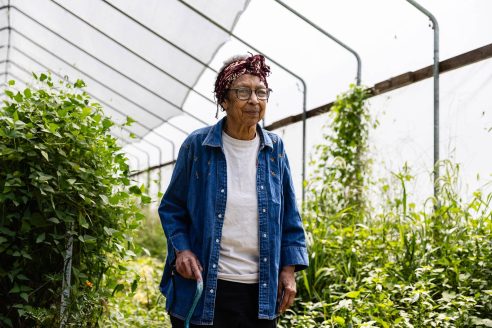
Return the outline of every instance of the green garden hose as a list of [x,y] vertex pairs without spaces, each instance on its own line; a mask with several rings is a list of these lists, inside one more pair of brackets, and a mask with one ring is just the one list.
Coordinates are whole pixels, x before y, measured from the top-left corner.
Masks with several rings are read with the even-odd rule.
[[189,326],[190,320],[198,302],[202,294],[203,290],[203,282],[202,280],[198,280],[197,283],[196,290],[192,305],[188,313],[184,324],[184,328],[189,328]]

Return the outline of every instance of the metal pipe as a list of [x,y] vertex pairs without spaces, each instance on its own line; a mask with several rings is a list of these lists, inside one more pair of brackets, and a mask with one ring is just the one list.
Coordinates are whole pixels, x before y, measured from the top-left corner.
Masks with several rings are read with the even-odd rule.
[[[136,122],[138,124],[147,129],[148,131],[153,133],[160,137],[171,144],[172,150],[172,158],[175,159],[175,143],[169,139],[157,132],[153,129],[148,127],[143,124]],[[35,59],[27,54],[23,51],[15,47],[13,48],[16,50],[45,69],[52,72],[57,76],[62,79],[64,79],[60,75],[56,73],[48,67],[39,62]],[[106,103],[97,97],[88,92],[89,95],[100,102],[106,106],[111,108],[117,112],[125,116],[126,114]],[[21,69],[25,71],[29,74],[29,72],[15,63],[16,62],[9,61],[13,64],[17,66]],[[188,135],[188,133],[176,126],[178,130]],[[58,57],[54,57],[60,60]],[[84,74],[81,70],[80,72]],[[171,123],[170,125],[174,127]]]
[[[70,293],[71,275],[72,267],[73,245],[73,234],[67,232],[68,239],[65,252],[63,271],[62,286],[61,300],[60,311],[60,318],[61,316],[60,327],[62,328],[66,325],[68,318],[67,308],[69,304],[70,300]],[[72,222],[70,226],[72,231],[74,228],[74,223]]]
[[[266,58],[297,79],[302,83],[303,87],[303,116],[302,149],[302,202],[304,205],[305,195],[305,189],[304,185],[305,177],[305,161],[306,153],[305,155],[306,143],[306,118],[307,120],[306,109],[307,89],[305,81],[302,78],[268,56],[263,54]],[[200,16],[215,26],[223,31],[250,48],[259,53],[261,53],[259,50],[230,31],[209,17],[199,11],[192,6],[181,0],[177,0],[181,3]]]
[[8,73],[8,63],[10,55],[11,34],[11,26],[10,17],[11,9],[10,0],[8,0],[8,3],[6,7],[7,11],[7,28],[8,32],[7,47],[6,61],[5,72],[5,81],[3,82],[7,83]]
[[[55,58],[73,69],[78,71],[97,83],[139,108],[143,111],[149,114],[164,123],[166,123],[182,132],[188,136],[188,132],[184,131],[180,127],[173,124],[168,121],[161,118],[157,115],[151,111],[118,92],[102,82],[86,73],[57,55],[19,31],[14,28],[11,29],[22,37],[29,41],[36,46],[42,49]],[[25,55],[26,57],[35,62],[39,65],[45,67],[45,66],[31,56],[25,53],[25,52],[14,46],[13,48],[18,51]],[[152,131],[153,129],[148,128]],[[50,29],[47,30],[51,31]]]
[[434,89],[434,126],[433,133],[434,143],[433,147],[434,163],[433,175],[434,181],[434,195],[439,205],[439,175],[440,177],[439,168],[439,147],[440,143],[439,138],[439,101],[440,96],[439,93],[439,26],[437,21],[433,14],[413,0],[406,0],[411,4],[428,17],[431,21],[433,25],[434,35],[434,62],[433,67]]
[[[97,57],[89,53],[85,50],[76,44],[65,38],[45,25],[41,23],[15,6],[11,6],[11,8],[16,10],[27,18],[41,26],[50,32],[79,50],[102,64],[107,67],[111,69],[126,79],[134,83],[148,92],[167,103],[171,106],[176,108],[184,114],[189,116],[193,118],[203,124],[208,126],[208,123],[193,115],[183,110],[182,108],[163,97],[155,91],[151,90],[137,81],[116,69],[110,65],[104,62]],[[11,28],[16,32],[32,42],[33,43],[38,44],[18,30],[14,28]],[[148,61],[147,62],[152,65],[157,69],[161,71],[165,74],[169,74],[168,73]],[[52,52],[46,49],[46,51],[55,56],[57,56]],[[208,101],[213,102],[205,96],[204,96]],[[135,53],[136,57],[140,55]],[[84,72],[85,75],[89,76],[88,74]],[[144,58],[140,56],[143,61]],[[72,64],[71,67],[75,68]],[[125,45],[120,45],[123,47]],[[121,96],[121,94],[117,94]]]
[[[162,152],[160,148],[156,145],[145,139],[140,137],[140,140],[145,142],[146,143],[147,143],[158,150],[159,161],[158,159],[159,166],[162,162]],[[150,179],[151,181],[150,174],[150,169],[148,172],[148,184],[147,188],[150,189]],[[148,169],[151,167],[150,163],[147,169]],[[159,179],[159,187],[161,183],[161,182]],[[173,155],[174,153],[174,148],[173,150]],[[160,176],[159,174],[159,178],[160,180]]]
[[[181,52],[194,60],[204,66],[204,69],[209,69],[215,73],[219,73],[215,69],[205,62],[201,60],[197,57],[180,47],[152,29],[146,25],[136,19],[130,15],[106,0],[102,0],[104,3],[120,14],[131,20],[133,22],[149,32],[161,40],[165,42],[175,48]],[[197,92],[193,87],[189,89],[192,91]],[[196,81],[195,84],[196,86]]]
[[[82,22],[100,34],[104,36],[111,41],[124,49],[137,57],[141,60],[150,65],[155,69],[169,77],[175,81],[188,89],[193,91],[209,102],[214,103],[211,99],[199,92],[195,90],[191,87],[163,69],[145,58],[123,44],[102,31],[96,27],[80,17],[57,2],[53,0],[50,1],[55,4],[78,20]],[[152,93],[158,97],[162,98],[159,94],[155,92],[144,87],[148,91]],[[206,122],[205,123],[198,118],[189,113],[188,114],[192,117],[208,126]],[[102,62],[99,58],[97,60]],[[129,80],[129,77],[125,75]],[[122,73],[118,71],[121,75]],[[79,48],[78,46],[75,47]]]
[[[132,157],[136,159],[137,169],[137,171],[140,170],[140,162],[139,157],[132,154],[128,152],[125,152],[125,154]],[[125,142],[126,145],[130,144],[126,142]]]
[[[162,162],[162,152],[160,148],[156,145],[147,140],[142,136],[136,134],[130,130],[124,127],[121,128],[123,129],[129,133],[133,133],[134,135],[138,137],[138,139],[145,142],[154,147],[158,149],[159,157],[159,166]],[[141,151],[146,153],[148,158],[148,168],[150,168],[151,167],[150,162],[150,158],[149,154],[132,143],[127,141],[124,138],[121,137],[117,138],[129,144],[132,145],[136,148],[141,150]],[[21,69],[26,71],[26,73],[28,72],[24,68],[14,62],[10,60],[9,62]],[[174,161],[175,146],[173,142],[171,142],[173,157],[172,155]],[[23,80],[19,78],[18,79],[18,80],[27,85],[27,83]],[[61,77],[56,73],[52,73],[54,74],[59,77]],[[156,133],[155,131],[151,131],[151,132]],[[149,184],[150,186],[150,181]]]
[[278,3],[301,19],[308,24],[313,27],[324,35],[331,39],[350,52],[356,57],[357,63],[357,67],[356,84],[360,86],[361,80],[361,61],[360,57],[357,52],[332,35],[327,32],[320,27],[298,12],[280,0],[274,0]]

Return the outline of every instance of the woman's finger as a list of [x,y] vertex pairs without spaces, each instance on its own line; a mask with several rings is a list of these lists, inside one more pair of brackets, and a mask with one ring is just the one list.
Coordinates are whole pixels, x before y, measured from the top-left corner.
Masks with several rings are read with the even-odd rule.
[[191,268],[193,272],[192,277],[193,278],[198,281],[202,281],[202,277],[200,268],[199,267],[199,263],[197,259],[193,258],[191,262]]

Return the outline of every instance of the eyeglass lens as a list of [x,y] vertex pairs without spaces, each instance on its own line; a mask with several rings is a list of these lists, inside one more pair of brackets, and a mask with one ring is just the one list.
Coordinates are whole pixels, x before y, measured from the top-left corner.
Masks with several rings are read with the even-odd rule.
[[[252,89],[246,88],[238,88],[236,89],[235,89],[237,94],[237,98],[241,100],[249,100],[253,91]],[[254,91],[256,95],[257,99],[264,100],[268,99],[269,94],[269,90],[264,88],[260,88],[262,89],[255,89]]]

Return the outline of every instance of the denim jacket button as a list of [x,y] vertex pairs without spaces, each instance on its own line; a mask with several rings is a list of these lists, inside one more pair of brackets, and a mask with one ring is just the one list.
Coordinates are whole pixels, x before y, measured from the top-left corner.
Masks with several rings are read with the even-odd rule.
[[226,190],[222,189],[220,191],[221,193],[225,193],[223,192]]
[[215,243],[219,243],[219,239],[218,238],[215,240],[217,242]]
[[266,211],[266,209],[264,207],[262,211],[265,213]]
[[218,214],[218,218],[222,218],[222,214]]

